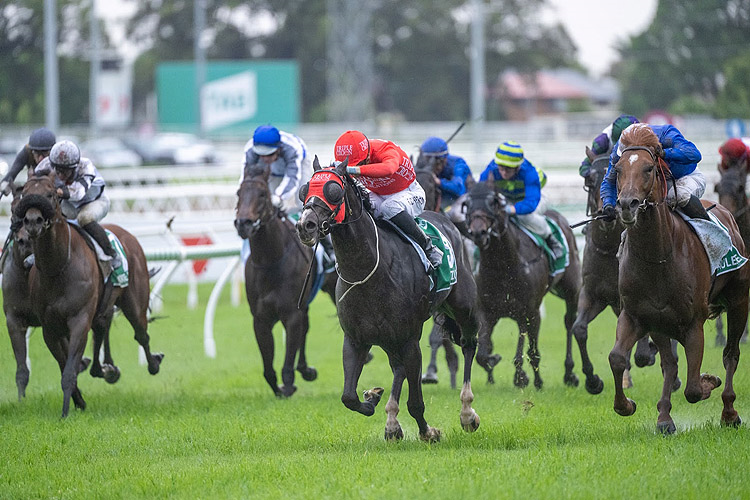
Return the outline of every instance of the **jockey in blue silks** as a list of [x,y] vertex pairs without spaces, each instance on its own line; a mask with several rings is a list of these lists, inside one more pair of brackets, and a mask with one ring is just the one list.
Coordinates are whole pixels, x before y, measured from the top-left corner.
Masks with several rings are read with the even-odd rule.
[[518,142],[506,141],[497,148],[494,159],[490,162],[480,176],[480,182],[493,182],[497,192],[501,193],[507,200],[506,211],[510,216],[516,216],[518,223],[530,231],[544,238],[557,259],[562,256],[565,250],[562,245],[554,236],[544,214],[547,208],[547,202],[546,197],[542,195],[541,188],[547,176],[541,172],[524,157],[523,150]]
[[449,154],[447,142],[441,138],[432,136],[425,140],[420,148],[420,156],[427,158],[436,177],[436,184],[441,191],[441,206],[437,209],[449,207],[473,185],[474,181],[471,171],[465,160],[461,157]]
[[[663,148],[663,158],[669,167],[672,176],[675,180],[675,189],[669,189],[667,195],[667,202],[676,203],[686,215],[692,218],[701,218],[710,220],[706,211],[700,202],[700,197],[705,193],[706,183],[704,175],[699,171],[697,165],[703,157],[695,145],[684,137],[677,128],[672,125],[653,125],[638,123],[629,126],[623,133],[634,127],[650,127],[656,135]],[[607,172],[601,186],[600,194],[603,202],[603,214],[610,219],[615,219],[615,211],[614,207],[617,199],[617,185],[616,172],[613,167],[617,164],[622,154],[622,150],[619,140],[613,148]]]

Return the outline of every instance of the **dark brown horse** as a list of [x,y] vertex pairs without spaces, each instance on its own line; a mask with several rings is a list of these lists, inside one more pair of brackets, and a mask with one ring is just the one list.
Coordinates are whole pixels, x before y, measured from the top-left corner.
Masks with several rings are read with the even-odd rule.
[[330,231],[337,260],[339,277],[336,288],[336,298],[339,321],[344,331],[343,351],[344,383],[342,402],[347,408],[367,416],[372,416],[383,392],[382,387],[365,391],[363,402],[358,397],[357,384],[370,348],[374,345],[380,346],[387,354],[393,374],[391,393],[385,409],[387,414],[385,436],[387,440],[403,438],[403,431],[396,417],[399,412],[399,401],[404,380],[409,383],[408,409],[418,426],[420,438],[427,441],[439,440],[441,431],[428,425],[424,417],[425,408],[420,378],[422,362],[419,344],[424,323],[432,314],[462,347],[464,358],[463,388],[460,395],[462,406],[460,421],[464,430],[473,431],[479,427],[479,417],[472,408],[471,369],[476,347],[476,336],[479,320],[476,304],[476,287],[459,232],[445,215],[426,211],[422,216],[438,227],[454,247],[458,281],[447,289],[433,292],[423,263],[409,243],[382,221],[376,221],[369,211],[369,197],[354,179],[346,173],[346,160],[333,169],[321,170],[316,157],[314,178],[300,190],[300,198],[306,201],[296,229],[303,243],[311,246]]
[[[747,172],[739,159],[730,162],[726,169],[719,167],[718,169],[721,175],[720,180],[714,187],[719,196],[719,203],[731,212],[738,226],[746,247],[750,244],[750,206],[746,190]],[[717,333],[715,346],[726,346],[722,316],[718,315],[716,319],[716,327]],[[747,327],[740,342],[747,342]]]
[[147,316],[149,292],[149,275],[144,254],[136,239],[129,233],[118,226],[108,224],[109,229],[117,235],[125,250],[129,268],[129,284],[126,288],[112,287],[110,282],[105,282],[95,254],[79,231],[63,218],[53,175],[31,178],[24,187],[22,198],[13,214],[20,219],[32,242],[35,259],[29,278],[30,297],[34,312],[41,322],[45,342],[58,363],[62,374],[63,405],[62,416],[67,416],[71,397],[77,408],[85,409],[86,404],[77,385],[77,376],[90,328],[94,333],[94,358],[91,369],[94,376],[96,371],[102,371],[98,354],[101,344],[108,336],[115,305],[120,309],[134,328],[136,339],[145,351],[149,373],[157,374],[163,355],[150,353]]
[[[27,363],[27,332],[30,327],[39,327],[41,323],[35,313],[31,302],[29,286],[29,270],[24,265],[24,259],[33,253],[32,246],[26,230],[22,226],[22,222],[11,215],[11,226],[13,233],[12,242],[8,241],[9,247],[2,250],[7,253],[3,261],[2,276],[3,306],[9,335],[16,362],[16,382],[19,400],[23,399],[29,380],[30,372]],[[20,200],[21,186],[13,185],[12,210]],[[89,366],[91,359],[84,356],[78,372],[84,371]]]
[[[603,383],[599,376],[593,373],[593,366],[587,353],[588,326],[608,305],[617,317],[620,311],[620,299],[617,286],[619,263],[617,257],[624,226],[620,220],[609,221],[600,219],[592,221],[585,229],[585,243],[582,268],[582,285],[579,296],[576,320],[573,325],[572,332],[578,343],[582,357],[582,370],[586,376],[586,390],[592,394],[599,394],[603,389]],[[586,215],[594,215],[601,210],[600,187],[609,164],[609,153],[596,156],[587,146],[586,153],[591,162],[591,170],[585,186],[588,193]],[[650,347],[648,336],[638,341],[635,357],[636,366],[642,367],[654,364],[656,347]],[[630,374],[630,356],[628,356],[628,366],[624,374],[624,387],[632,387],[632,380]]]
[[[750,265],[712,278],[711,266],[703,246],[691,227],[678,216],[666,202],[668,169],[661,158],[662,146],[649,126],[634,126],[623,132],[620,141],[623,152],[616,166],[618,194],[616,211],[626,227],[626,235],[620,260],[619,282],[622,310],[618,318],[615,344],[609,356],[615,384],[614,410],[625,417],[636,412],[636,404],[624,395],[621,377],[627,363],[626,355],[637,340],[650,333],[659,350],[664,382],[658,409],[657,428],[664,433],[673,433],[676,429],[671,416],[671,389],[677,375],[677,363],[672,354],[670,339],[674,338],[684,346],[687,363],[687,376],[684,393],[687,400],[692,403],[708,398],[712,390],[722,384],[718,377],[700,373],[704,347],[703,325],[706,319],[726,308],[728,320],[728,341],[723,353],[723,359],[726,370],[726,383],[722,396],[724,406],[721,417],[722,424],[737,426],[742,421],[732,405],[735,399],[733,378],[739,359],[739,343],[748,314],[748,290],[750,286]],[[743,255],[745,248],[739,230],[730,212],[720,204],[712,211],[728,229],[733,243]]]
[[[567,385],[578,386],[578,378],[573,372],[571,328],[575,320],[579,289],[581,285],[581,272],[576,242],[568,223],[562,215],[552,210],[547,211],[546,215],[555,220],[563,231],[570,250],[568,267],[550,282],[550,265],[546,255],[515,223],[511,222],[505,210],[507,202],[502,194],[496,192],[493,185],[483,182],[475,185],[467,195],[466,207],[469,230],[480,252],[479,270],[476,279],[479,292],[480,306],[486,320],[480,331],[477,356],[477,362],[488,372],[488,382],[494,383],[493,368],[500,359],[500,354],[492,354],[493,345],[491,338],[494,327],[500,318],[509,317],[518,324],[519,336],[514,362],[515,368],[514,385],[522,388],[528,385],[529,379],[523,368],[523,350],[526,336],[529,340],[528,357],[534,372],[534,386],[540,390],[543,384],[539,369],[540,355],[538,347],[538,336],[541,322],[540,307],[545,294],[550,291],[565,301],[566,309],[564,320],[567,338],[564,381]],[[587,380],[587,384],[594,385],[595,381]]]
[[[238,191],[235,226],[240,237],[249,241],[251,252],[245,266],[245,279],[246,295],[253,318],[253,327],[262,358],[264,377],[277,397],[289,397],[295,392],[295,365],[304,380],[311,381],[317,379],[317,370],[306,362],[305,345],[309,327],[308,306],[313,280],[305,281],[313,251],[299,242],[293,223],[273,206],[268,185],[269,169],[260,167],[247,173]],[[280,320],[286,331],[286,351],[281,372],[283,386],[279,388],[276,373],[273,367],[274,349],[273,327]],[[335,274],[329,273],[323,279],[323,287],[333,298],[335,285]],[[299,294],[304,293],[303,307],[297,309]]]

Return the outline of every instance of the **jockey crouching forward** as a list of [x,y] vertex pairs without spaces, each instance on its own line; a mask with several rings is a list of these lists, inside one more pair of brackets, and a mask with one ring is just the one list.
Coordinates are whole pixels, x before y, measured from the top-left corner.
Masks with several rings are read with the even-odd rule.
[[[701,158],[701,154],[695,145],[684,138],[677,128],[671,125],[652,125],[641,123],[637,123],[627,127],[625,131],[638,127],[650,127],[656,135],[662,147],[662,151],[654,152],[666,162],[674,179],[675,189],[668,189],[666,201],[671,204],[676,203],[688,217],[710,220],[709,216],[700,201],[700,197],[705,193],[706,181],[702,173],[698,170],[697,165]],[[610,158],[608,169],[601,186],[600,194],[603,202],[603,213],[607,219],[613,220],[616,216],[614,207],[617,200],[617,173],[613,166],[617,164],[622,154],[619,140],[613,148]]]
[[409,156],[393,142],[375,139],[370,140],[360,131],[347,131],[339,137],[335,144],[334,155],[336,161],[348,160],[347,173],[357,177],[368,190],[375,216],[389,220],[423,248],[433,268],[439,267],[443,257],[442,251],[434,246],[430,238],[419,228],[414,219],[423,212],[425,203],[425,193],[417,181],[415,172]]
[[555,259],[561,257],[565,250],[562,245],[554,236],[544,214],[547,208],[547,199],[541,192],[542,181],[539,172],[524,156],[523,150],[518,142],[506,141],[497,148],[495,157],[488,165],[480,176],[480,182],[492,181],[496,188],[509,202],[505,209],[509,215],[515,215],[519,224],[546,240],[547,244],[552,251]]
[[[35,175],[47,175],[54,169],[57,179],[57,191],[62,200],[61,205],[63,216],[69,219],[75,219],[78,223],[96,242],[111,259],[112,269],[119,267],[122,263],[117,253],[110,243],[105,230],[99,223],[108,213],[110,206],[110,199],[104,194],[105,182],[91,161],[87,158],[81,158],[78,146],[70,141],[65,140],[57,143],[52,147],[49,157],[45,158],[35,169]],[[33,253],[24,262],[29,266],[33,263]]]

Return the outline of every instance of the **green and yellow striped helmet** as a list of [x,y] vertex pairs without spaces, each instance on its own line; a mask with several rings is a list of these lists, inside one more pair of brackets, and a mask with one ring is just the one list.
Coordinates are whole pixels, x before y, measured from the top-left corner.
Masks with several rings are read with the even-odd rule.
[[523,150],[519,143],[511,141],[507,141],[498,146],[496,151],[494,161],[497,165],[509,168],[518,168],[524,160],[524,155]]

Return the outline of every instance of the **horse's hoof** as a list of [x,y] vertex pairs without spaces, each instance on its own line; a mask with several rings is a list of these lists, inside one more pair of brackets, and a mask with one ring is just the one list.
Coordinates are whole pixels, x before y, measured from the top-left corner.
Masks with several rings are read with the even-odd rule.
[[290,397],[297,391],[297,387],[294,385],[289,386],[285,385],[281,387],[281,393],[282,397],[286,398]]
[[578,387],[579,383],[579,378],[575,374],[571,372],[571,373],[565,375],[564,377],[564,381],[565,385],[573,387]]
[[527,387],[529,382],[529,378],[523,370],[515,372],[514,379],[514,385],[519,388],[523,388]]
[[674,434],[676,431],[676,427],[673,421],[671,420],[664,422],[657,422],[657,431],[665,436]]
[[487,381],[488,385],[494,385],[495,383],[494,375],[492,370],[490,370],[487,372],[488,376]]
[[395,429],[390,429],[386,428],[384,435],[385,441],[392,442],[402,440],[404,436],[402,428],[399,426]]
[[316,380],[318,376],[318,371],[313,367],[309,366],[303,369],[298,369],[298,370],[302,377],[306,381],[312,381]]
[[604,386],[603,382],[599,376],[595,375],[592,377],[587,379],[585,385],[586,391],[593,395],[600,394],[603,390]]
[[682,384],[681,379],[678,377],[677,376],[672,386],[671,390],[673,393],[680,389],[680,388]]
[[78,373],[81,373],[85,371],[90,365],[92,361],[91,358],[85,357],[83,357],[79,366],[79,370]]
[[148,370],[151,375],[154,375],[158,373],[160,369],[160,365],[164,358],[164,353],[153,353],[152,358],[153,362],[149,362]]
[[625,398],[629,404],[630,408],[627,407],[623,408],[619,408],[615,405],[614,409],[616,413],[622,416],[632,416],[636,412],[637,406],[635,402],[629,398]]
[[542,377],[537,376],[534,380],[534,385],[537,390],[541,390],[543,386],[543,380],[540,378]]
[[700,381],[702,392],[702,399],[704,400],[709,398],[712,391],[722,385],[721,379],[717,376],[706,373],[702,373]]
[[373,353],[370,351],[369,350],[365,359],[365,364],[369,363],[374,357]]
[[438,378],[436,373],[428,371],[428,372],[422,375],[422,384],[437,384],[438,382]]
[[726,419],[722,415],[721,424],[722,426],[727,427],[739,428],[741,426],[742,422],[740,416],[736,414],[734,419]]
[[464,431],[469,432],[474,432],[479,428],[480,424],[480,418],[475,412],[467,423],[461,422],[462,427]]
[[424,434],[420,434],[420,439],[426,442],[431,443],[435,443],[440,441],[441,437],[441,432],[439,429],[428,426],[427,430]]
[[116,383],[119,379],[121,374],[119,368],[113,365],[109,365],[105,364],[102,368],[103,372],[103,378],[107,383],[112,384]]
[[363,396],[364,400],[371,403],[373,407],[377,406],[381,399],[384,389],[380,387],[377,387],[363,392]]

